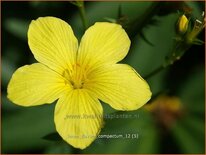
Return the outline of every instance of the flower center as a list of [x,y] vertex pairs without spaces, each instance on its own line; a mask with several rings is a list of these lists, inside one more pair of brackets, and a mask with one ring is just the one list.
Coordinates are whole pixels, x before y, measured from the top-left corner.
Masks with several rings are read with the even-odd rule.
[[72,69],[66,69],[63,74],[63,75],[67,80],[73,87],[75,89],[82,89],[86,79],[86,71],[84,67],[82,67],[77,63],[73,65],[72,64]]

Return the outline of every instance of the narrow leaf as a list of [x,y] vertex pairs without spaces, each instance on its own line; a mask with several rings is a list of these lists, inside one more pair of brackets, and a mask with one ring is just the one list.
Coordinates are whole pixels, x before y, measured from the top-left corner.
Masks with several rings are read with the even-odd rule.
[[154,46],[154,44],[149,41],[145,36],[142,31],[141,33],[140,31],[140,35],[139,33],[140,37],[142,37],[142,38],[145,42],[151,46]]
[[56,132],[52,132],[54,133],[51,133],[41,138],[45,139],[43,140],[54,141],[61,141],[62,139],[58,133]]

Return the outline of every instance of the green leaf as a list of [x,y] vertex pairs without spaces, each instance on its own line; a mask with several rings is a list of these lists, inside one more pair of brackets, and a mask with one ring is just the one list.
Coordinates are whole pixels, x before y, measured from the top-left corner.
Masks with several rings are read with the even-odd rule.
[[151,46],[154,46],[154,44],[153,44],[147,39],[143,33],[144,32],[140,32],[140,37],[147,43]]
[[191,133],[188,129],[183,126],[182,126],[181,122],[180,122],[176,124],[171,130],[176,140],[176,143],[179,145],[182,152],[180,153],[193,154],[203,154],[204,152],[204,138],[203,141],[199,141],[196,137],[195,134],[191,134]]
[[4,60],[3,58],[1,64],[2,62],[2,85],[5,87],[7,87],[7,85],[11,77],[15,70],[15,68],[14,64],[12,64],[9,60],[5,58]]
[[57,132],[53,132],[51,133],[46,135],[42,137],[44,140],[53,141],[62,141],[63,140]]
[[84,1],[70,1],[70,3],[78,7],[82,7],[84,5]]
[[20,39],[25,40],[27,39],[27,31],[29,26],[29,22],[25,20],[22,20],[14,18],[13,19],[11,18],[7,20],[6,20],[4,24],[5,29]]
[[203,45],[205,42],[201,40],[196,38],[195,41],[194,39],[192,43],[196,45]]
[[204,82],[205,76],[205,72],[203,67],[201,68],[198,67],[188,79],[186,79],[178,93],[181,99],[183,106],[184,114],[183,112],[182,116],[171,129],[173,135],[176,140],[176,142],[180,147],[182,151],[182,153],[188,153],[192,154],[194,153],[199,154],[204,153],[205,143],[204,139],[205,135],[205,90]]
[[[5,117],[5,115],[3,115],[2,120],[2,132],[3,130],[2,139],[2,152],[5,153],[22,153],[22,152],[30,149],[34,149],[43,148],[50,145],[52,143],[44,140],[40,137],[42,137],[48,133],[53,131],[55,130],[53,118],[53,114],[54,104],[52,105],[43,105],[40,107],[31,107],[27,108],[23,107],[19,107],[18,111],[15,111],[17,112],[9,115],[10,116]],[[17,144],[18,141],[18,146]]]
[[61,143],[59,142],[54,143],[45,149],[44,154],[60,154],[58,153],[65,154],[75,153],[73,148],[65,142],[62,141]]
[[185,81],[182,85],[181,89],[179,91],[179,96],[181,97],[183,104],[184,107],[190,112],[195,114],[197,113],[204,114],[205,110],[204,106],[205,102],[204,97],[205,99],[205,74],[204,67],[200,68],[198,65],[198,68],[193,72],[192,76],[191,76],[187,79]]

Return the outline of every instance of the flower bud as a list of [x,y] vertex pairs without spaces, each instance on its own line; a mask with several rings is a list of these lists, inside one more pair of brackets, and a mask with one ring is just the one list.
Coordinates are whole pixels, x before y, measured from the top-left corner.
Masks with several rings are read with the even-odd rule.
[[183,15],[179,18],[178,22],[178,26],[177,24],[178,28],[178,32],[182,34],[183,34],[187,31],[188,27],[189,21],[185,15]]

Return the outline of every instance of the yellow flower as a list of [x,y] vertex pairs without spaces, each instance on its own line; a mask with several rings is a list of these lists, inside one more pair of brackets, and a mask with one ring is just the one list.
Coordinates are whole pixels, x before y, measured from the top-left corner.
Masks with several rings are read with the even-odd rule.
[[182,34],[183,34],[187,31],[188,27],[189,21],[185,15],[183,15],[179,18],[178,25],[178,31]]
[[51,103],[58,99],[55,109],[54,118],[56,129],[62,138],[74,147],[83,149],[91,144],[99,133],[103,124],[103,110],[99,99],[107,103],[116,110],[136,110],[145,104],[151,98],[151,91],[146,81],[131,67],[125,64],[116,64],[120,61],[127,55],[130,45],[130,41],[126,33],[119,24],[101,22],[97,22],[87,30],[82,38],[79,46],[71,28],[68,24],[60,19],[53,17],[43,17],[31,22],[28,32],[28,40],[29,46],[34,56],[39,63],[24,66],[18,69],[13,75],[8,86],[8,98],[15,103],[22,106],[34,106],[46,103]]

